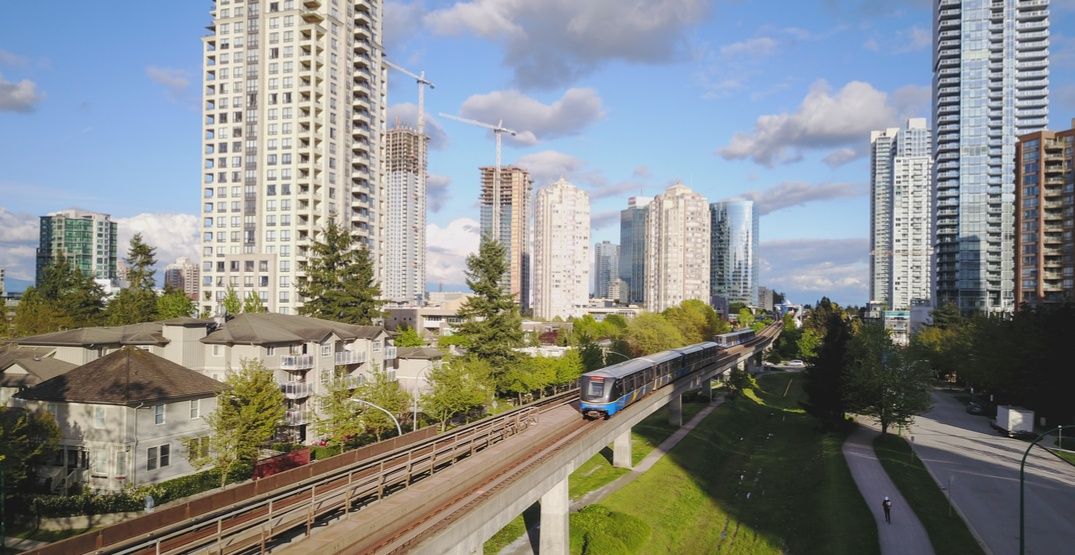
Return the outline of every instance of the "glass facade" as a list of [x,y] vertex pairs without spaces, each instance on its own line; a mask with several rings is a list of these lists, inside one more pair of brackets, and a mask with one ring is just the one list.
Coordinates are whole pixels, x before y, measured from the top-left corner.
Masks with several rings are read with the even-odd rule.
[[759,219],[754,201],[736,200],[711,203],[710,207],[711,223],[711,304],[718,307],[733,303],[756,304],[758,295],[758,259]]
[[645,300],[645,275],[646,271],[645,250],[645,240],[646,216],[649,203],[652,199],[648,197],[631,197],[629,201],[629,205],[627,209],[621,211],[620,231],[619,268],[619,277],[624,283],[627,291],[621,291],[621,298],[630,304],[643,304]]

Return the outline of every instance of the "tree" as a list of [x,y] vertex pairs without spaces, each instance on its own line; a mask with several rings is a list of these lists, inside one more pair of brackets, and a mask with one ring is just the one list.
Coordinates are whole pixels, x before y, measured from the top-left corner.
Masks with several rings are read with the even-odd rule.
[[[374,368],[372,372],[372,378],[357,389],[354,398],[365,400],[386,410],[397,418],[406,412],[410,398],[406,391],[401,388],[398,381],[389,378],[388,373],[379,368]],[[396,429],[396,425],[389,416],[380,410],[360,403],[355,403],[360,412],[360,419],[365,430],[374,434],[378,442],[386,432]]]
[[234,316],[240,314],[242,311],[242,302],[239,297],[237,292],[233,287],[229,285],[222,301],[222,306],[226,315]]
[[441,431],[445,431],[448,420],[456,416],[467,413],[486,404],[491,401],[494,389],[490,379],[491,369],[488,363],[475,358],[454,358],[429,372],[430,393],[422,396],[421,404],[423,412],[438,421]]
[[112,325],[124,325],[157,320],[157,296],[154,290],[155,282],[154,276],[156,260],[155,255],[156,249],[145,243],[140,232],[132,237],[125,262],[128,266],[128,287],[122,290],[109,302],[106,310],[108,323]]
[[36,467],[46,462],[55,449],[60,436],[59,428],[51,414],[43,411],[30,411],[22,408],[0,407],[0,470],[4,477],[4,493],[8,494],[25,489]]
[[795,348],[800,358],[807,360],[816,358],[823,341],[823,337],[819,332],[812,328],[803,328],[797,336],[795,344]]
[[678,328],[677,328],[660,314],[643,312],[629,322],[625,338],[630,350],[630,354],[637,356],[642,356],[669,349],[684,346],[686,342]]
[[835,427],[843,421],[845,410],[845,401],[842,376],[846,363],[847,344],[850,338],[850,325],[845,314],[837,304],[824,297],[810,316],[810,325],[821,330],[821,342],[816,355],[808,359],[812,363],[806,372],[806,381],[804,389],[808,397],[807,408],[827,426]]
[[33,335],[66,329],[96,325],[100,323],[104,307],[104,295],[102,289],[90,276],[82,274],[79,269],[62,256],[58,256],[54,261],[43,269],[39,285],[25,290],[13,318],[14,333],[18,336]]
[[300,310],[303,315],[351,324],[368,325],[381,314],[380,289],[374,278],[373,265],[366,247],[355,247],[352,237],[346,227],[342,226],[334,220],[330,220],[322,233],[322,241],[315,241],[311,249],[311,254],[306,270],[306,276],[300,281],[298,289],[304,303]]
[[523,336],[519,310],[511,294],[505,291],[501,284],[508,268],[505,248],[498,242],[486,236],[481,239],[478,253],[467,256],[466,284],[475,293],[461,306],[458,315],[465,320],[457,327],[457,335],[461,336],[469,353],[491,365],[495,374],[505,373],[518,356],[514,349],[523,345]]
[[744,328],[751,327],[755,320],[754,314],[747,307],[743,307],[739,309],[737,322],[739,326]]
[[402,326],[394,341],[397,347],[422,347],[425,343],[419,333],[413,328]]
[[193,316],[196,312],[196,308],[193,301],[182,291],[177,289],[167,288],[163,295],[157,297],[157,317],[161,319],[168,319]]
[[69,314],[62,312],[54,303],[49,301],[41,292],[34,287],[27,287],[16,308],[12,324],[13,328],[13,334],[17,337],[22,337],[52,332],[72,327],[72,320]]
[[665,310],[662,314],[667,320],[679,330],[686,344],[691,344],[709,340],[722,331],[722,323],[717,313],[708,304],[696,299],[684,300],[680,305]]
[[233,470],[242,466],[256,463],[261,446],[271,439],[282,422],[285,414],[285,398],[271,371],[267,370],[258,359],[244,359],[238,371],[229,372],[225,381],[225,386],[217,396],[217,409],[207,417],[210,430],[208,451],[201,449],[198,444],[199,438],[188,437],[182,440],[188,452],[198,454],[191,457],[191,464],[198,468],[213,466],[221,472],[221,488]]
[[264,305],[260,296],[254,291],[250,291],[244,300],[242,308],[243,313],[265,313],[267,310]]
[[319,436],[325,439],[327,444],[331,447],[343,447],[362,433],[365,429],[360,414],[360,409],[354,400],[352,384],[341,367],[337,367],[324,395],[319,396],[321,407],[321,413],[315,422],[315,428]]
[[847,370],[844,377],[844,396],[848,410],[874,419],[880,424],[882,433],[887,433],[890,426],[904,427],[910,424],[914,415],[929,409],[931,405],[929,390],[931,383],[931,373],[926,365],[907,361],[901,352],[896,351],[886,330],[878,323],[863,326],[850,340],[847,351]]

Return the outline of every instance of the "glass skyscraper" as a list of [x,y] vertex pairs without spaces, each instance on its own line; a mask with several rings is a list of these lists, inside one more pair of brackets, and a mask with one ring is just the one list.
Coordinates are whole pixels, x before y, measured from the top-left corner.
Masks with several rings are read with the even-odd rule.
[[625,283],[627,291],[621,291],[621,301],[630,304],[641,304],[645,302],[645,274],[646,270],[645,253],[645,237],[647,208],[653,197],[631,197],[628,202],[628,208],[621,211],[620,233],[619,268],[619,278]]
[[1014,165],[1015,143],[1019,136],[1044,128],[1048,119],[1048,0],[934,0],[933,116],[934,196],[935,303],[955,303],[962,311],[1001,312],[1011,310],[1014,299]]
[[733,303],[756,304],[758,295],[758,239],[759,221],[756,207],[752,200],[730,200],[710,204],[711,228],[711,254],[710,275],[711,305],[723,307]]
[[62,257],[85,276],[93,278],[115,281],[117,277],[118,226],[116,222],[110,220],[110,215],[70,209],[53,213],[40,217],[40,232],[39,245],[36,255],[36,284],[40,286],[45,268],[54,263],[57,258]]

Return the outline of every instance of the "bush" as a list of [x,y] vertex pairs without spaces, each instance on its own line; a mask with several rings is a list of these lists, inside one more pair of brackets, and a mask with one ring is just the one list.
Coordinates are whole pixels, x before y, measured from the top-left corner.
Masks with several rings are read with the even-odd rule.
[[592,554],[594,555],[619,554],[629,555],[638,551],[649,537],[651,532],[649,525],[634,516],[613,511],[601,505],[591,505],[572,515],[570,524],[572,531],[582,535],[582,555]]
[[312,460],[320,460],[340,454],[342,450],[341,446],[316,446],[311,446],[311,456]]

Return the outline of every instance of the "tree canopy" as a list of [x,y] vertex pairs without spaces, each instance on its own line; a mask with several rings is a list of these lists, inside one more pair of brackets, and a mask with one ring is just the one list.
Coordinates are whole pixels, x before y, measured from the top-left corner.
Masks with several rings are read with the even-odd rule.
[[932,377],[927,365],[911,361],[907,361],[902,352],[893,345],[887,331],[880,324],[873,323],[862,326],[849,341],[847,349],[847,365],[843,386],[846,406],[849,411],[873,418],[880,424],[882,433],[887,433],[890,426],[907,427],[915,415],[925,411],[932,405],[929,393]]
[[8,494],[27,489],[36,467],[46,462],[55,449],[60,436],[59,428],[51,414],[43,411],[30,411],[22,408],[0,407],[0,470],[4,477],[4,492]]
[[[388,411],[399,421],[407,411],[409,405],[410,397],[402,388],[397,380],[392,379],[388,376],[387,372],[380,368],[374,368],[372,372],[372,379],[361,385],[355,392],[354,397],[376,405]],[[374,435],[379,442],[386,433],[396,431],[396,425],[388,415],[376,408],[360,403],[355,403],[355,407],[360,413],[360,419],[365,431]]]
[[430,392],[422,396],[421,405],[423,412],[439,422],[440,430],[444,431],[449,420],[456,416],[469,414],[473,410],[481,407],[492,401],[494,388],[491,377],[492,370],[488,362],[475,358],[457,357],[445,362],[439,367],[433,369],[429,372]]
[[163,320],[182,317],[192,317],[196,312],[196,307],[193,301],[181,290],[169,288],[162,295],[157,298],[157,317]]
[[398,335],[395,337],[394,342],[397,347],[422,347],[425,343],[418,331],[413,328],[405,326],[402,326],[399,331]]
[[491,365],[494,374],[502,374],[519,356],[513,349],[524,345],[519,309],[510,293],[503,288],[502,283],[508,269],[506,251],[500,243],[484,235],[481,241],[478,253],[467,256],[466,283],[474,294],[465,301],[457,314],[464,320],[457,328],[456,335],[460,336],[469,353]]
[[352,324],[368,325],[381,316],[381,291],[374,278],[374,268],[366,247],[356,247],[348,229],[331,219],[321,234],[321,239],[313,243],[305,277],[298,283],[298,291],[304,303],[300,310],[303,315]]
[[137,233],[132,237],[125,261],[128,267],[128,287],[124,288],[109,302],[106,310],[107,320],[110,325],[123,325],[154,321],[158,316],[157,309],[158,305],[157,296],[154,290],[155,280],[156,249],[145,243],[141,234]]
[[44,268],[38,286],[26,288],[15,312],[13,319],[13,333],[17,336],[34,335],[67,329],[97,325],[102,322],[104,310],[104,293],[91,276],[82,274],[80,270],[60,255],[49,265]]

